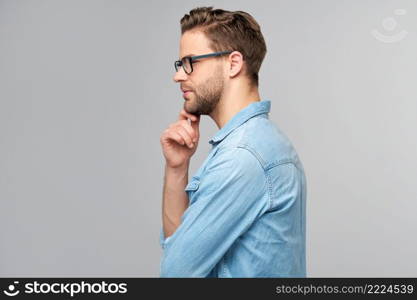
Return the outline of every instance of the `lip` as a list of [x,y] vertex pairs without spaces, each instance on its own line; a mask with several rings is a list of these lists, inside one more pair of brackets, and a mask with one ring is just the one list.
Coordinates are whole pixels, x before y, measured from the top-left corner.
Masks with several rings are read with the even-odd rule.
[[185,92],[184,92],[182,96],[185,101],[189,101],[191,99],[190,95],[191,97],[191,91],[187,91]]

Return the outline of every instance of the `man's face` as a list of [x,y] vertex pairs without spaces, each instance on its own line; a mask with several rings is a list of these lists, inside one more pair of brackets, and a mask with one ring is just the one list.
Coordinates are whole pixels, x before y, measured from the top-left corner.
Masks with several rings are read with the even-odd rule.
[[[215,58],[206,58],[193,62],[193,72],[190,74],[186,74],[182,67],[176,73],[173,78],[175,82],[179,82],[181,90],[189,90],[183,96],[185,100],[184,105],[184,110],[191,114],[200,115],[209,115],[216,107],[222,95],[224,87],[224,61],[220,58]],[[208,45],[209,41],[201,31],[187,31],[182,35],[180,43],[180,59],[186,56],[192,56],[208,54],[214,52]]]

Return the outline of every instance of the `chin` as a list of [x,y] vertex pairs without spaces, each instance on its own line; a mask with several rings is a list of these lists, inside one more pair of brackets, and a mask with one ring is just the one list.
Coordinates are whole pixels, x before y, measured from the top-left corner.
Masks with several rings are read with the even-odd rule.
[[186,103],[191,100],[186,100],[184,103],[184,110],[189,113],[192,114],[198,115],[196,114],[198,114],[197,111],[198,111],[194,105],[190,103]]

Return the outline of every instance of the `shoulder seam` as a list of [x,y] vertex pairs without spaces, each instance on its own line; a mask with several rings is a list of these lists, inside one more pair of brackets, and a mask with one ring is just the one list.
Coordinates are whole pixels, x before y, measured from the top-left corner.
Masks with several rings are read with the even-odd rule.
[[235,147],[238,148],[243,149],[247,151],[257,160],[261,167],[263,171],[263,173],[265,177],[266,182],[267,190],[268,197],[267,202],[268,209],[267,210],[271,209],[272,203],[272,199],[271,194],[272,196],[272,190],[271,181],[264,167],[263,161],[261,157],[259,156],[255,150],[248,146],[244,144],[239,144]]

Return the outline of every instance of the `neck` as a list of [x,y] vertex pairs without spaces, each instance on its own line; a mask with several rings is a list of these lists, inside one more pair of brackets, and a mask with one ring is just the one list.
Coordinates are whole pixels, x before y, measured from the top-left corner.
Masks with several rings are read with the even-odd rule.
[[254,102],[259,102],[260,100],[259,92],[257,87],[250,87],[250,84],[246,81],[241,81],[234,83],[224,89],[223,93],[216,107],[209,115],[215,122],[218,128],[220,129],[236,114],[241,110],[249,105]]

